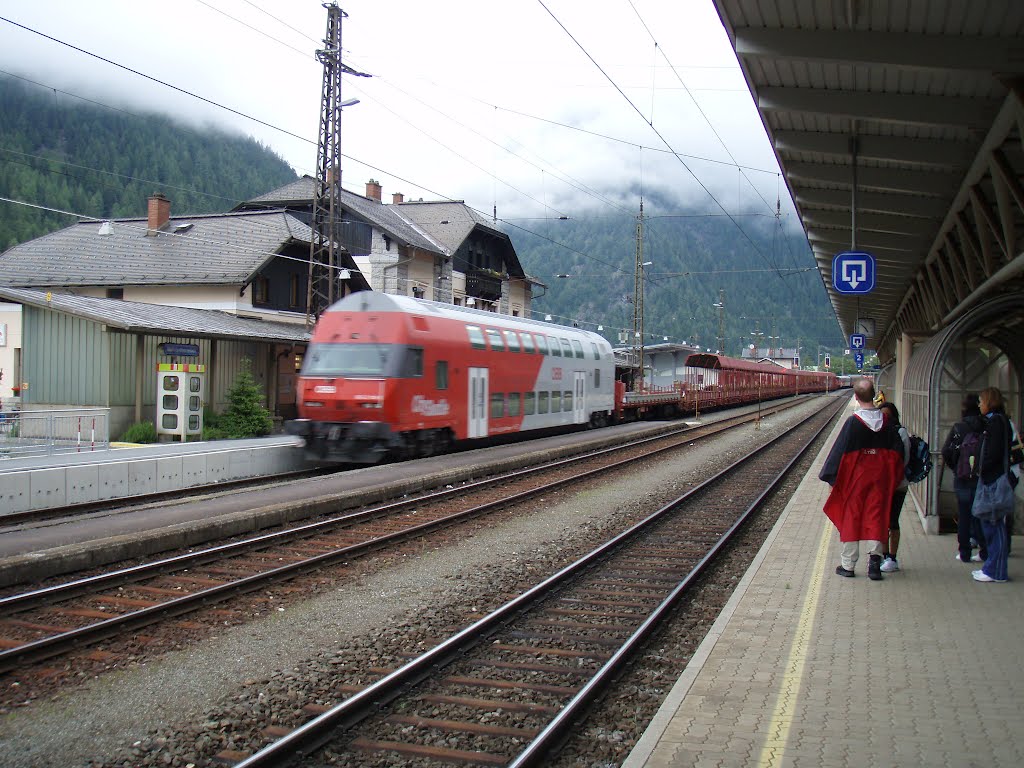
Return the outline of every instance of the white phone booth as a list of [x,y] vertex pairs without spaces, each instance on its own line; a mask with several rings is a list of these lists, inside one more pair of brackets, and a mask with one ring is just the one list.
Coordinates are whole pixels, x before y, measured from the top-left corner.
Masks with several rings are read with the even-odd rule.
[[177,435],[184,443],[189,437],[201,436],[203,425],[203,404],[205,385],[205,365],[195,364],[159,363],[157,367],[157,376],[156,430],[158,434]]

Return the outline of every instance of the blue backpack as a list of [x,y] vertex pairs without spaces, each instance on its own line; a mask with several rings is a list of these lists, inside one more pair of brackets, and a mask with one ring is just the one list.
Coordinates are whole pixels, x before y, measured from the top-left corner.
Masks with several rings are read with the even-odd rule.
[[915,483],[924,479],[930,473],[932,466],[929,445],[924,439],[916,435],[910,435],[910,456],[905,468],[905,476],[908,482]]

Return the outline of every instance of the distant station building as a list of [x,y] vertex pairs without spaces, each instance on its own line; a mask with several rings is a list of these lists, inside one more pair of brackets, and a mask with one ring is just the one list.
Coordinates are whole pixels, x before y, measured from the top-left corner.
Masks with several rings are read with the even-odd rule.
[[742,349],[741,359],[757,362],[771,363],[787,369],[795,369],[800,367],[799,360],[799,350],[795,348],[761,348],[748,346]]

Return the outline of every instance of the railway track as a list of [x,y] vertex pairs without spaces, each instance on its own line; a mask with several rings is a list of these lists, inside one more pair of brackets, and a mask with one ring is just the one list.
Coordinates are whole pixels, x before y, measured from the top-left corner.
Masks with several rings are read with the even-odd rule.
[[[140,565],[0,598],[0,672],[24,671],[26,665],[81,649],[111,638],[136,632],[143,627],[210,607],[241,594],[404,543],[471,520],[523,499],[612,471],[628,463],[701,440],[748,423],[752,415],[734,417],[699,428],[684,429],[561,461],[344,515]],[[118,651],[107,649],[102,653],[115,656]]]
[[220,754],[220,761],[238,761],[238,768],[293,765],[298,760],[319,765],[381,765],[421,759],[448,764],[523,766],[547,764],[553,751],[672,610],[793,465],[846,404],[842,402],[818,412],[765,447],[761,447],[597,549],[396,670],[380,670],[380,679],[285,735],[273,728],[267,735],[281,737],[254,755]]

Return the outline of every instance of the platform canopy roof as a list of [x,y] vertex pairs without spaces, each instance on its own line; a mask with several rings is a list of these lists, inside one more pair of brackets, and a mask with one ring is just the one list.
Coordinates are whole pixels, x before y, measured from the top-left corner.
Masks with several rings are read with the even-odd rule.
[[[843,332],[863,332],[883,359],[891,359],[899,334],[931,335],[991,293],[1020,289],[1024,227],[1024,155],[1021,150],[1024,83],[1024,3],[1017,0],[714,0],[775,151]],[[860,297],[835,290],[831,266],[837,252],[865,250],[877,259],[876,289]]]

